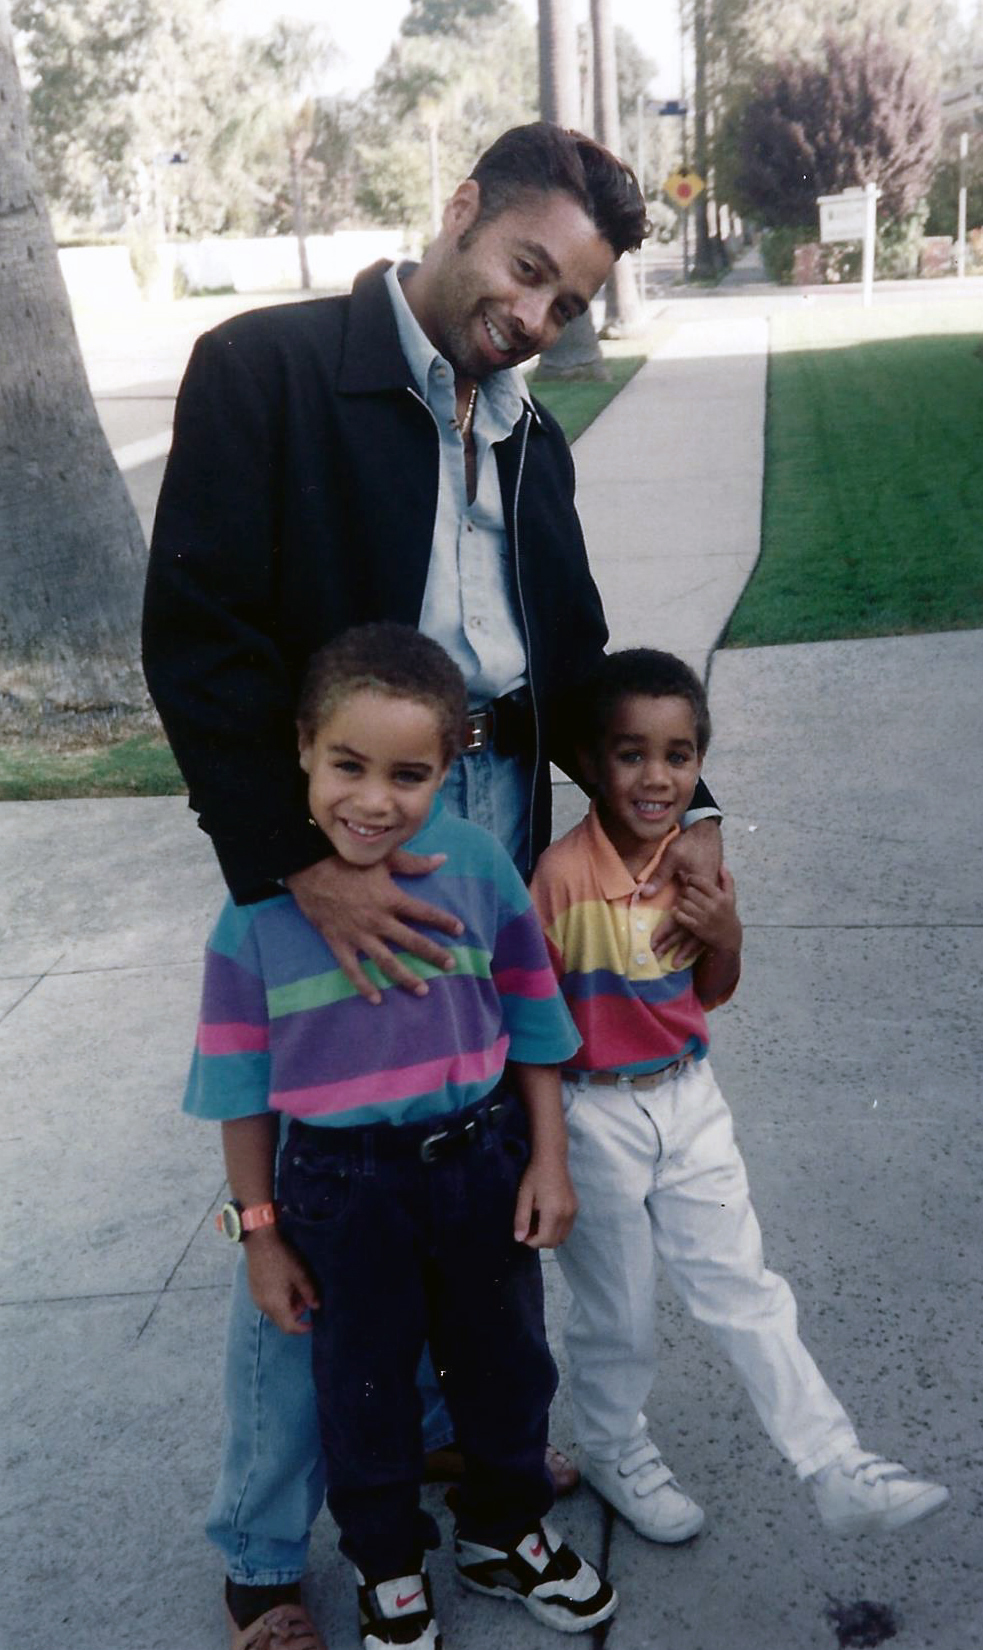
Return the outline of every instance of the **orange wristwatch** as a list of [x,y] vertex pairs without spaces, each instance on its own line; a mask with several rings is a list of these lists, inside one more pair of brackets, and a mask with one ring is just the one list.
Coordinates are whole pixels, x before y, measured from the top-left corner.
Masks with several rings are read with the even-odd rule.
[[217,1229],[225,1234],[231,1241],[239,1243],[253,1230],[276,1224],[276,1206],[271,1202],[246,1208],[238,1201],[233,1199],[226,1202],[216,1218]]

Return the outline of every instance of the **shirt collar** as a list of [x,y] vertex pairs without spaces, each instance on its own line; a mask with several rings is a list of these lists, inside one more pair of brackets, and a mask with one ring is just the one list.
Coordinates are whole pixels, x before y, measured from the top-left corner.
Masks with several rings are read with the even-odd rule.
[[[385,282],[390,296],[399,340],[416,387],[424,400],[429,401],[429,382],[431,369],[435,363],[445,365],[453,383],[452,369],[425,333],[411,309],[402,289],[400,275],[408,275],[415,266],[405,262],[398,267],[393,263],[385,273]],[[491,374],[481,382],[481,390],[497,420],[509,430],[518,422],[526,406],[532,409],[532,401],[524,375],[517,369],[508,368]]]
[[653,855],[637,876],[633,877],[604,830],[599,818],[596,801],[592,801],[586,821],[586,831],[592,861],[604,899],[610,900],[637,895],[639,887],[651,877],[669,844],[681,833],[677,825],[659,842]]

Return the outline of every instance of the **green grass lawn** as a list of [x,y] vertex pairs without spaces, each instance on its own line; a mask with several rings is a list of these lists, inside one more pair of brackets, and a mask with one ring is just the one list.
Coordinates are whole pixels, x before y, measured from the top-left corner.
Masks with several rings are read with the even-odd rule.
[[8,741],[0,750],[0,801],[56,799],[72,797],[103,797],[180,794],[186,787],[164,738],[148,734],[93,748],[60,750],[30,741]]
[[818,308],[782,312],[772,320],[768,389],[764,507],[760,561],[728,627],[724,646],[748,646],[954,629],[983,625],[983,304],[950,301],[876,307]]
[[530,380],[531,393],[550,411],[560,424],[570,443],[576,440],[646,361],[646,356],[637,352],[637,339],[634,354],[614,354],[612,345],[605,351],[607,363],[611,376],[609,381]]

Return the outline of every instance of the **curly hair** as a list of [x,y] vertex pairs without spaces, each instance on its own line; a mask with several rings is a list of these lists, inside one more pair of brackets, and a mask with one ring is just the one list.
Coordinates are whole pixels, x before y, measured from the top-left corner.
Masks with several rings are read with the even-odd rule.
[[466,740],[467,694],[462,673],[441,646],[411,626],[392,622],[375,622],[345,630],[310,657],[296,708],[298,730],[303,741],[312,743],[320,729],[342,703],[358,691],[367,690],[393,698],[411,700],[432,709],[438,722],[443,758],[448,763],[458,754]]

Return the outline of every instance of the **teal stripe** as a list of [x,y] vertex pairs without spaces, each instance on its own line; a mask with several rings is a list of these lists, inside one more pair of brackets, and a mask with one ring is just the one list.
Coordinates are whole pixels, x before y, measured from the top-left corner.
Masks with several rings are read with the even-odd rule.
[[[356,989],[339,968],[267,989],[267,1005],[270,1020],[348,1000],[357,995]],[[449,946],[456,965],[453,974],[482,979],[491,979],[491,957],[485,948],[465,946]],[[445,976],[444,970],[404,951],[398,951],[393,954],[409,971],[422,980]],[[369,979],[382,992],[393,988],[393,984],[372,961],[362,958],[362,966]]]

